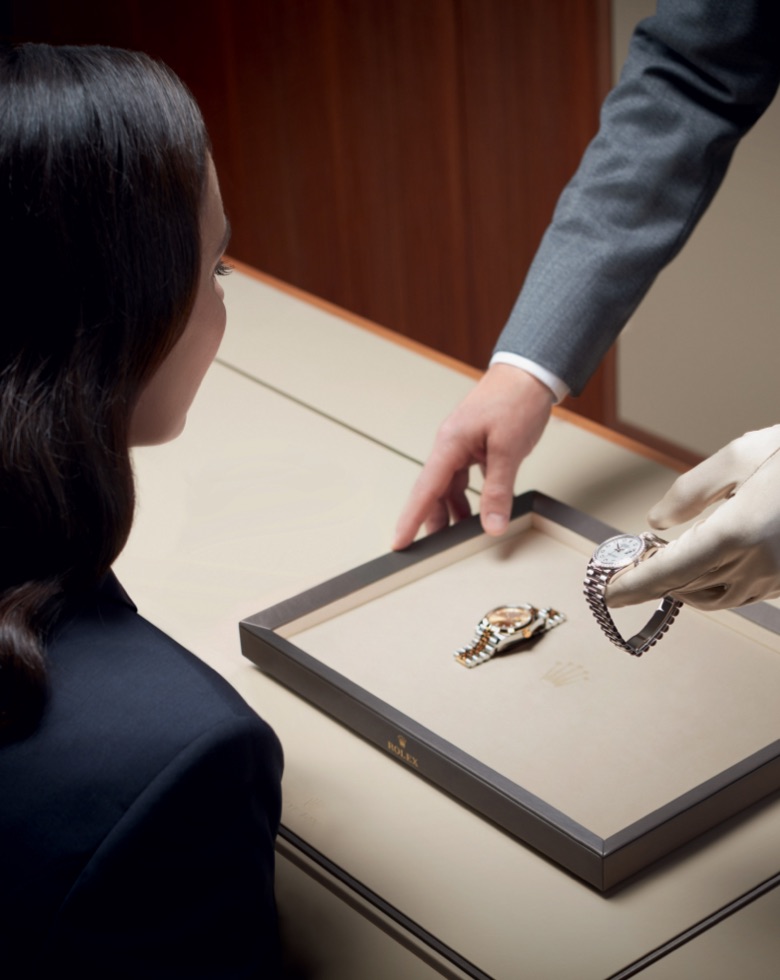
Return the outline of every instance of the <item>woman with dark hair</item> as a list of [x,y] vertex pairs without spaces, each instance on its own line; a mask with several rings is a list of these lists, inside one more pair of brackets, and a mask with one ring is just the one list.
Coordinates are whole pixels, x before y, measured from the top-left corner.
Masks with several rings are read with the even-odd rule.
[[220,677],[140,617],[109,570],[129,535],[135,502],[129,447],[174,439],[224,331],[225,311],[219,282],[228,231],[202,118],[188,91],[170,71],[144,56],[113,49],[25,45],[0,52],[0,259],[6,280],[0,329],[0,960],[4,976],[50,976],[69,967],[82,977],[234,977],[277,975],[278,959],[273,882],[273,844],[280,813],[281,751],[272,732]]

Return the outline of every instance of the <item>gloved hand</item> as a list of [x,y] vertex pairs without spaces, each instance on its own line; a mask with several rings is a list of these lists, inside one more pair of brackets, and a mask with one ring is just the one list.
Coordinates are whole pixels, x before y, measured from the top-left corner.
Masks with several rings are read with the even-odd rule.
[[720,506],[646,561],[622,574],[606,591],[607,604],[616,608],[670,595],[696,607],[709,610],[730,608],[780,595],[780,424],[765,429],[746,433],[676,480],[662,500],[651,509],[647,519],[653,528],[664,529],[693,518],[711,504],[722,499]]

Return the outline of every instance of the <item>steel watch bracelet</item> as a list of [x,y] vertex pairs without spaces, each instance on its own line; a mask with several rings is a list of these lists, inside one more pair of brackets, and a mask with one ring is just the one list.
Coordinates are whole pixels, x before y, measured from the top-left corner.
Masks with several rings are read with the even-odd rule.
[[682,605],[680,601],[668,596],[664,597],[656,610],[642,629],[628,639],[624,638],[617,627],[606,605],[605,597],[607,585],[614,574],[613,570],[596,566],[592,559],[587,568],[584,592],[587,603],[605,635],[614,644],[635,656],[640,656],[662,638],[677,615]]

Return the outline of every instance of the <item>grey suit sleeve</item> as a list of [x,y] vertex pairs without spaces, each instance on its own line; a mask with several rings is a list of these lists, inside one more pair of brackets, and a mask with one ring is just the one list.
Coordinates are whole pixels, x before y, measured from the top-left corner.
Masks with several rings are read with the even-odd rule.
[[656,15],[637,26],[619,82],[603,105],[599,132],[587,150],[575,176],[563,192],[509,320],[495,348],[532,359],[564,380],[578,394],[660,271],[680,250],[719,187],[738,142],[771,102],[780,80],[780,4],[775,0],[659,0]]

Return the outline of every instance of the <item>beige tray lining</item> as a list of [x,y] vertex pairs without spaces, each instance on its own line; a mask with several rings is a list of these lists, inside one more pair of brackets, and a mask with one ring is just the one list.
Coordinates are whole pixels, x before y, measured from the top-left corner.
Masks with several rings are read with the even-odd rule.
[[[288,625],[283,630],[300,648],[602,837],[610,836],[779,738],[778,703],[780,692],[780,638],[731,613],[710,615],[686,607],[664,641],[638,660],[607,643],[581,597],[585,563],[594,546],[584,538],[538,515],[523,515],[500,541],[480,536]],[[554,606],[566,612],[569,620],[531,647],[468,670],[455,663],[451,652],[469,639],[481,615],[496,605],[522,602]],[[636,628],[649,611],[625,610]]]

